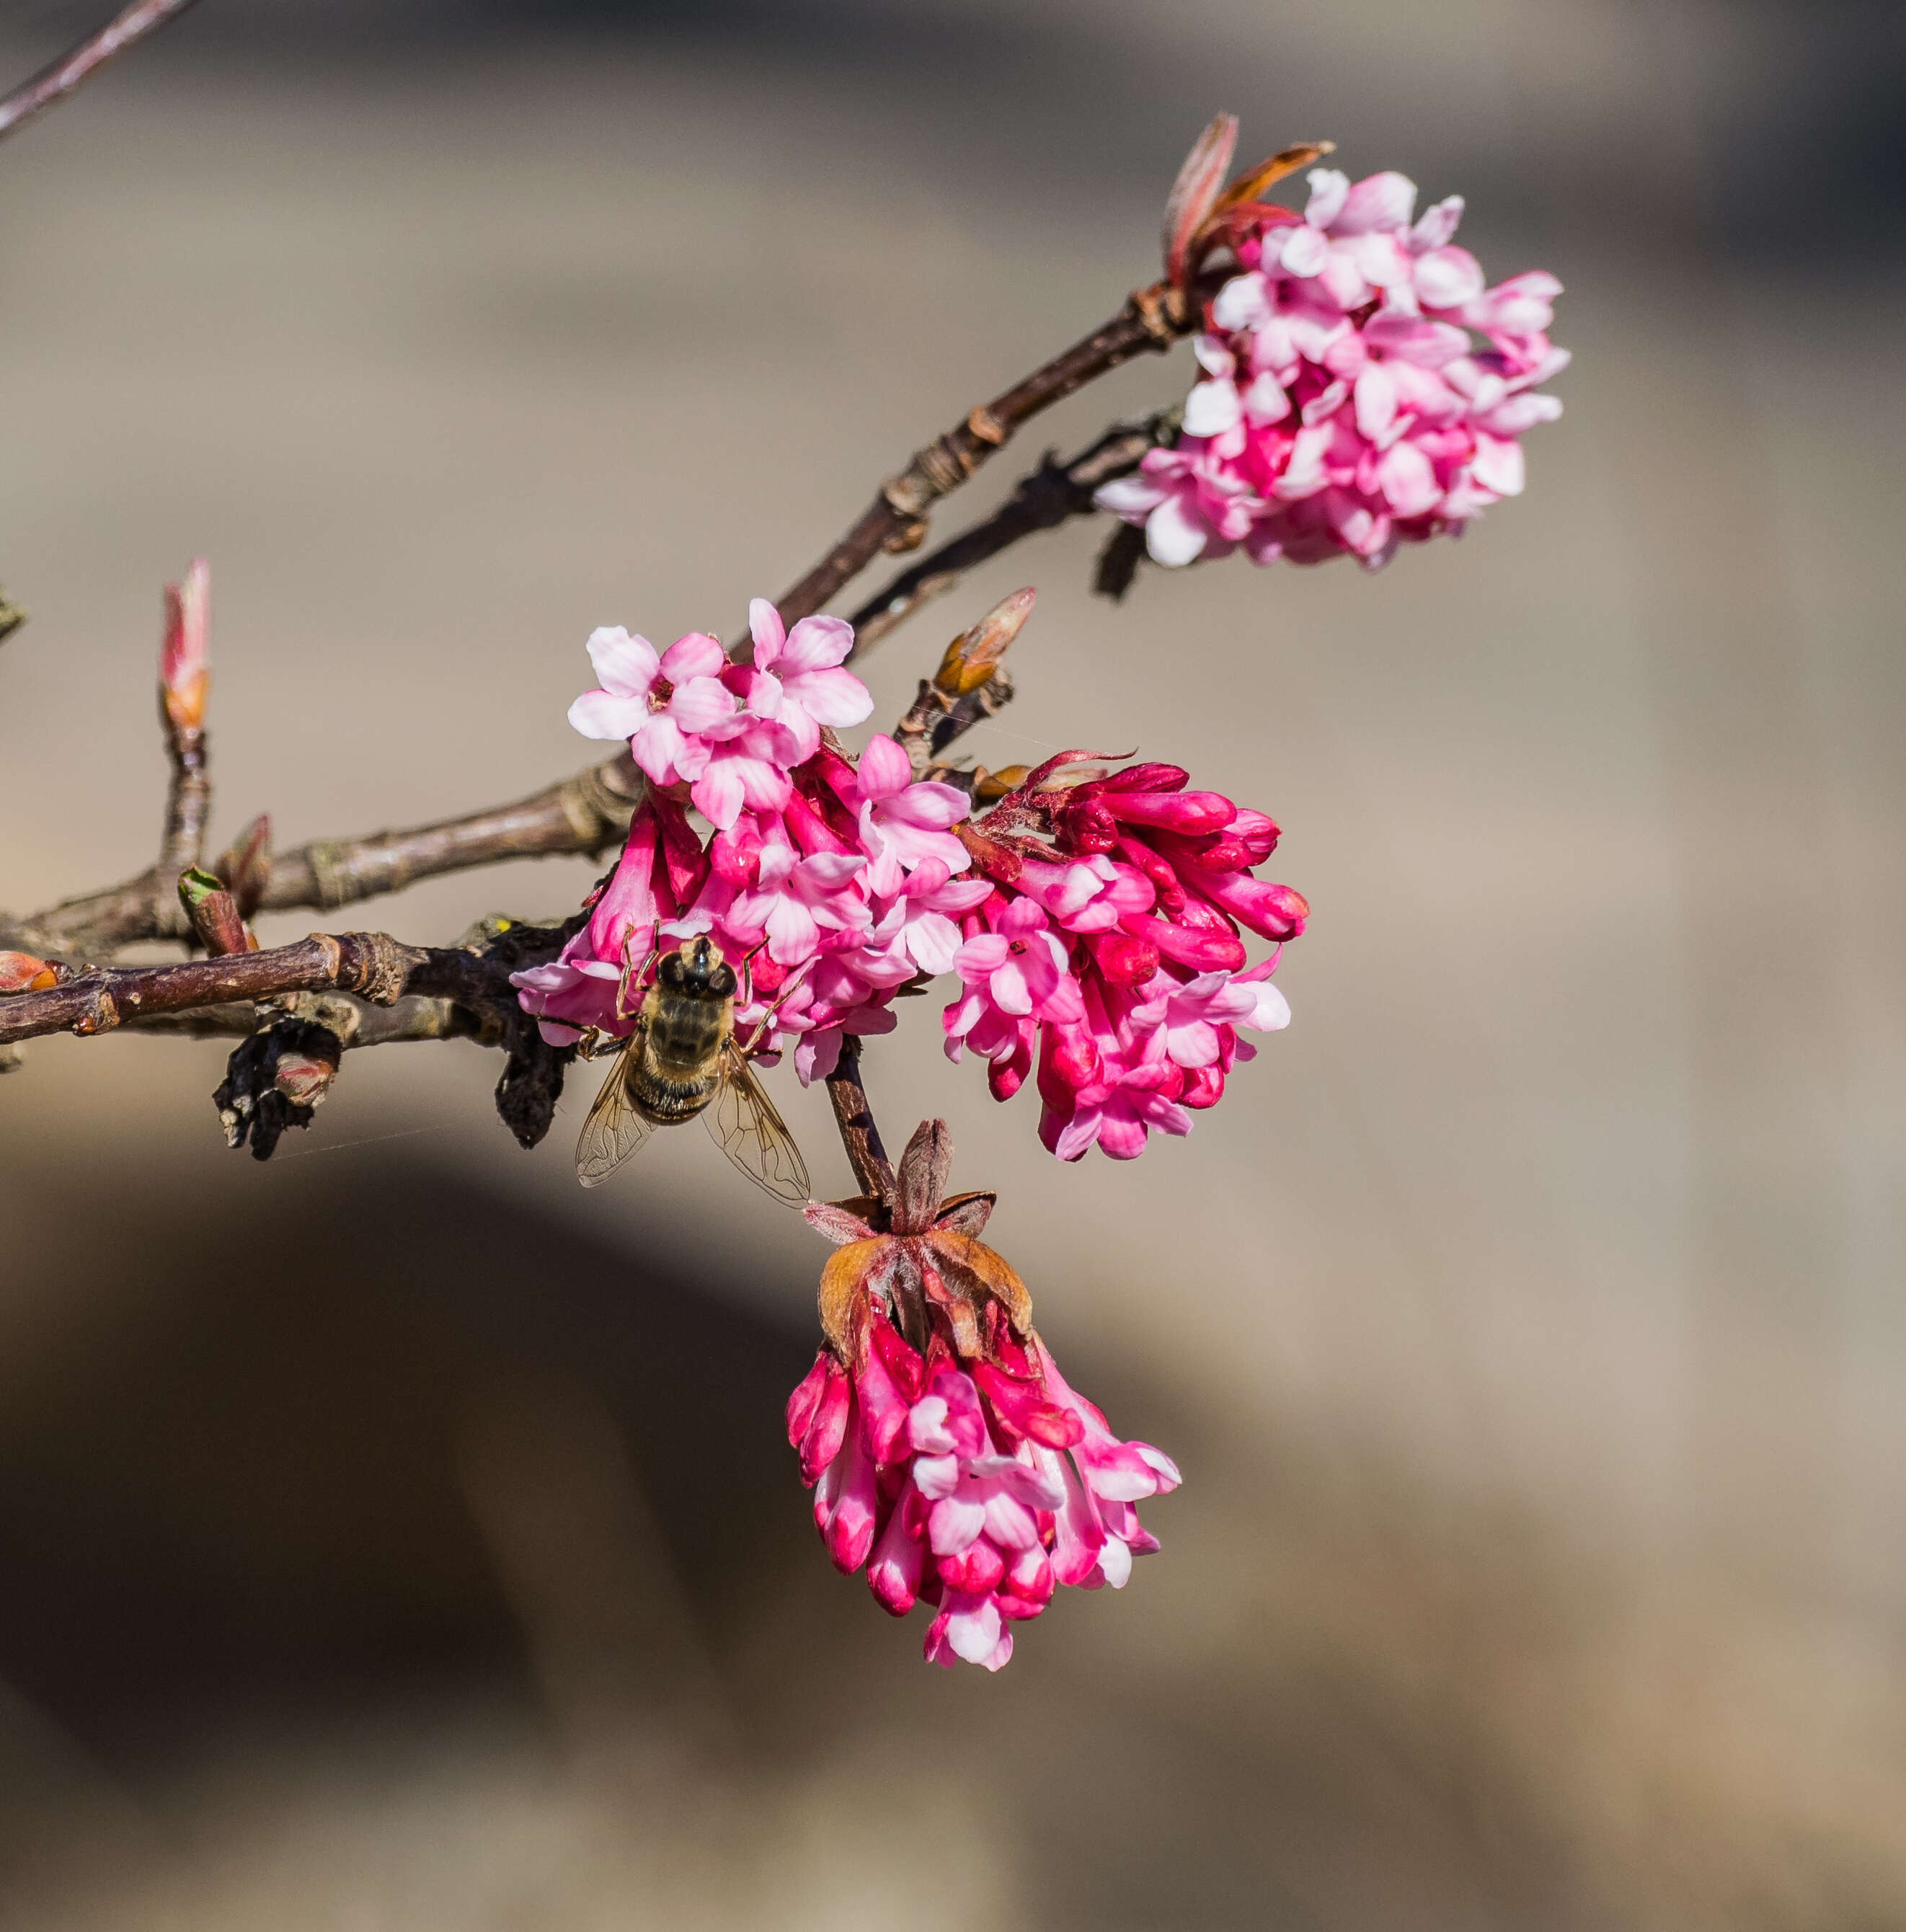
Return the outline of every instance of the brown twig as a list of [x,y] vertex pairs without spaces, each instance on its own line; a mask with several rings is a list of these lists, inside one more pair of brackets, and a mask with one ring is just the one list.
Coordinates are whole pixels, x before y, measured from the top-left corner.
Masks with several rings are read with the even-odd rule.
[[516,803],[428,826],[341,842],[320,841],[274,857],[260,906],[264,911],[310,908],[326,910],[397,890],[419,879],[524,856],[595,854],[622,837],[643,796],[644,779],[626,752]]
[[820,610],[883,550],[900,553],[917,548],[926,535],[926,515],[935,502],[962,484],[1027,421],[1090,381],[1142,352],[1165,350],[1193,326],[1201,304],[1160,281],[1134,292],[1118,315],[990,402],[972,410],[962,422],[917,452],[906,469],[887,482],[867,509],[829,553],[778,602],[783,621],[791,622]]
[[843,1147],[862,1193],[887,1204],[895,1198],[896,1173],[884,1148],[861,1078],[860,1067],[861,1041],[850,1034],[842,1040],[837,1066],[827,1078],[827,1090]]
[[[319,841],[273,857],[259,909],[329,910],[398,889],[417,880],[522,856],[594,854],[621,836],[641,798],[643,780],[626,752],[514,804],[407,830],[382,832],[356,839]],[[41,954],[106,958],[124,946],[169,935],[167,903],[176,907],[176,880],[155,868],[105,891],[69,900],[11,924],[0,920],[0,932]]]
[[[446,998],[408,994],[388,1006],[374,1006],[350,994],[311,994],[353,1010],[354,1018],[338,1028],[341,1044],[345,1050],[380,1045],[458,1038],[485,1040],[485,1022]],[[190,1038],[244,1039],[258,1030],[266,1012],[251,1002],[233,1002],[139,1017],[125,1023],[134,1031]]]
[[306,991],[335,990],[356,993],[381,1004],[396,1000],[432,957],[426,950],[402,945],[385,934],[348,933],[335,936],[318,934],[281,948],[151,966],[104,969],[83,974],[42,992],[20,994],[0,1001],[0,1044],[61,1031],[92,1036],[141,1016]]
[[152,920],[160,937],[182,937],[191,928],[178,898],[177,882],[181,874],[200,863],[212,800],[208,735],[202,728],[173,724],[161,703],[170,771],[160,856],[153,874]]
[[1088,448],[1062,464],[1049,452],[1038,469],[1022,479],[1007,501],[991,516],[957,536],[900,574],[851,615],[857,655],[869,650],[925,604],[954,588],[965,574],[1028,535],[1059,526],[1072,518],[1092,513],[1094,494],[1103,484],[1135,470],[1148,450],[1169,444],[1178,434],[1182,412],[1176,408],[1113,426]]
[[112,20],[0,99],[0,138],[5,137],[45,108],[65,98],[116,56],[187,10],[194,0],[135,0]]

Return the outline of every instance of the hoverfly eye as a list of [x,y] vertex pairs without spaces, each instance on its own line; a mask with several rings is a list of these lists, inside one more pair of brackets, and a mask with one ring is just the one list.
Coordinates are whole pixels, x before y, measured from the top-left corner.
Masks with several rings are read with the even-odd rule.
[[738,982],[732,969],[724,963],[711,977],[711,990],[723,998],[731,996],[736,992]]
[[679,986],[684,977],[683,962],[679,953],[670,953],[664,957],[659,968],[659,976],[664,982],[672,986]]

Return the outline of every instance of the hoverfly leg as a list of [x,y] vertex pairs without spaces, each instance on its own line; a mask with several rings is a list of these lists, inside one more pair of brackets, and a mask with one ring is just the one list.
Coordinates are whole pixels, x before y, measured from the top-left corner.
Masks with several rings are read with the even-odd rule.
[[[752,1057],[769,1030],[781,1007],[815,962],[812,958],[788,977],[752,1032],[746,1045],[739,1048],[744,1059]],[[759,945],[754,950],[761,950]]]
[[753,1004],[754,992],[752,974],[752,962],[769,944],[766,936],[744,953],[739,962],[741,977],[740,1005],[744,1007]]
[[618,980],[616,1009],[618,1018],[625,1020],[632,1017],[627,1005],[627,996],[632,979],[638,985],[650,970],[659,956],[659,946],[651,946],[638,970],[633,968],[626,940],[624,962],[622,972]]

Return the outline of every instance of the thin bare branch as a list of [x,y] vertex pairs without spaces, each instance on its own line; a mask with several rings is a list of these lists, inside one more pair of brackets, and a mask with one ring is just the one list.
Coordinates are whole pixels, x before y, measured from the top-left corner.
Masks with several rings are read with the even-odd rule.
[[[381,1045],[456,1038],[483,1039],[485,1028],[479,1018],[446,998],[408,994],[388,1006],[376,1006],[347,994],[314,995],[349,1005],[355,1010],[355,1022],[339,1034],[344,1050]],[[267,1016],[267,1010],[251,1001],[233,1003],[146,1016],[126,1022],[127,1030],[179,1037],[244,1039],[257,1031]]]
[[[416,828],[350,839],[319,841],[272,857],[260,910],[332,910],[400,889],[418,880],[523,856],[595,854],[621,837],[642,796],[643,779],[626,752],[514,804]],[[0,936],[43,954],[90,960],[109,958],[124,946],[173,935],[167,906],[176,908],[176,878],[154,868],[115,887],[67,901],[14,922],[0,919]]]
[[515,803],[428,826],[345,841],[320,841],[273,857],[260,910],[308,908],[327,910],[400,890],[419,879],[525,856],[595,854],[621,838],[643,796],[644,781],[626,752]]
[[827,1077],[827,1084],[842,1142],[861,1192],[884,1204],[891,1204],[896,1194],[896,1172],[884,1148],[860,1074],[861,1041],[851,1034],[842,1040],[836,1069]]
[[104,1033],[138,1017],[299,992],[332,989],[357,993],[380,1004],[395,1000],[431,958],[427,950],[401,945],[386,934],[350,933],[336,936],[318,934],[284,947],[152,966],[103,969],[79,976],[53,988],[0,999],[0,1044],[65,1030],[88,1036]]
[[973,409],[962,422],[917,453],[906,469],[887,482],[867,509],[831,550],[778,602],[782,616],[788,623],[821,609],[883,550],[904,554],[925,540],[927,513],[935,502],[964,483],[1028,420],[1089,382],[1141,353],[1166,350],[1194,326],[1200,301],[1160,281],[1133,292],[1119,314],[991,401]]
[[1181,413],[1176,408],[1111,427],[1093,444],[1062,464],[1049,452],[1039,469],[1022,478],[1001,508],[900,574],[852,614],[857,656],[869,650],[926,604],[954,588],[965,574],[1028,535],[1059,526],[1072,518],[1094,513],[1093,495],[1103,484],[1133,471],[1151,449],[1171,443],[1178,433]]
[[110,22],[0,99],[0,138],[4,138],[35,115],[68,95],[117,56],[186,10],[194,0],[134,0]]
[[176,894],[179,874],[200,863],[212,798],[208,734],[198,726],[178,727],[167,718],[163,702],[160,706],[170,770],[160,856],[154,872],[153,921],[159,937],[179,937],[191,930]]

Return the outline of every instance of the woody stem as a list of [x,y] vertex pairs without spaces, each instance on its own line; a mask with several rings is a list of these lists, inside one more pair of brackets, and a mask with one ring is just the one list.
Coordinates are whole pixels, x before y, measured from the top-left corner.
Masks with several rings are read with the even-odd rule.
[[842,1144],[862,1193],[890,1205],[896,1190],[895,1171],[885,1150],[860,1076],[860,1039],[851,1034],[843,1037],[837,1066],[826,1082]]
[[1135,292],[1121,310],[1097,329],[989,402],[973,409],[962,422],[916,453],[906,469],[887,481],[857,522],[821,560],[777,602],[780,615],[788,623],[819,610],[883,551],[900,554],[917,548],[924,538],[932,506],[964,483],[1031,417],[1138,354],[1166,350],[1194,326],[1199,306],[1162,281]]

